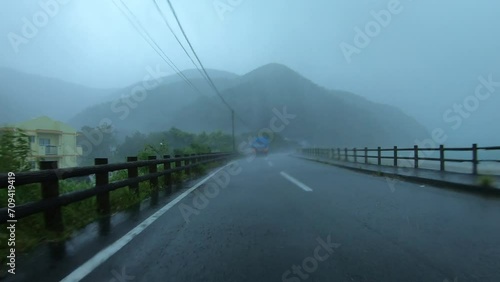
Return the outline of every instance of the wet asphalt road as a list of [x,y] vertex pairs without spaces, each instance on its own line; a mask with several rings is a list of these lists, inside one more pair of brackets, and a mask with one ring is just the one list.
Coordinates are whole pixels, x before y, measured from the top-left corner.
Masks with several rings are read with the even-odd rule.
[[[167,211],[136,237],[86,276],[83,281],[286,281],[292,282],[307,281],[433,281],[439,282],[486,281],[500,281],[500,200],[415,184],[399,182],[392,189],[385,178],[358,173],[285,155],[272,155],[250,161],[244,159],[218,173],[219,185],[213,178]],[[206,198],[197,192],[210,194]]]

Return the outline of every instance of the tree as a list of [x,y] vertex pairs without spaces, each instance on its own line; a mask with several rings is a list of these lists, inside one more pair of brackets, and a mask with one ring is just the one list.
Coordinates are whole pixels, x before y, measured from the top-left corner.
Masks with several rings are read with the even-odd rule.
[[15,172],[22,171],[27,171],[31,169],[31,165],[29,159],[32,155],[29,138],[27,134],[23,130],[16,128],[2,128],[0,131],[0,172],[7,172],[11,171]]
[[139,151],[138,158],[140,160],[147,160],[149,156],[156,156],[157,158],[161,158],[165,155],[169,154],[169,148],[167,143],[164,139],[159,145],[148,144],[144,145],[144,149],[140,152]]
[[82,160],[82,165],[92,165],[95,158],[111,158],[114,156],[114,152],[117,145],[117,142],[113,128],[109,125],[105,124],[98,127],[83,126],[80,132],[77,136],[77,144],[83,147],[84,149]]
[[126,157],[133,156],[137,156],[144,148],[145,144],[148,144],[147,140],[147,136],[137,131],[131,136],[126,136],[124,142],[120,144],[117,148],[117,153],[120,158],[125,159]]

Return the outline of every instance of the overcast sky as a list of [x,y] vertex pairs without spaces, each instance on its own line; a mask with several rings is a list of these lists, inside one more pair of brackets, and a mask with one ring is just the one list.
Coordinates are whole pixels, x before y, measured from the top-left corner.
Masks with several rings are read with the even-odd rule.
[[[185,30],[206,67],[243,74],[262,65],[273,62],[284,64],[323,86],[352,91],[371,100],[397,106],[415,117],[429,128],[446,126],[451,135],[455,130],[443,121],[443,112],[473,94],[479,82],[477,77],[492,75],[494,81],[500,81],[500,16],[500,1],[430,0],[358,0],[240,0],[172,0]],[[60,0],[57,9],[45,24],[27,38],[23,36],[24,18],[33,24],[34,18],[43,21],[41,3],[54,2],[49,0],[4,1],[0,14],[1,53],[0,65],[31,73],[40,74],[99,88],[121,87],[142,79],[146,72],[145,67],[160,64],[164,71],[173,72],[141,37],[111,0]],[[124,0],[140,21],[180,69],[193,68],[165,25],[151,0]],[[500,101],[498,89],[468,120],[460,134],[466,131],[470,137],[479,132],[478,125],[483,124],[497,111]],[[374,30],[370,42],[362,46],[355,43],[356,28],[363,30],[374,20],[373,12],[388,11],[391,18]],[[173,26],[173,18],[164,0],[160,0],[161,7]],[[357,48],[357,52],[347,56],[340,46]],[[498,133],[491,129],[488,135],[500,142]],[[17,44],[12,43],[14,37]]]

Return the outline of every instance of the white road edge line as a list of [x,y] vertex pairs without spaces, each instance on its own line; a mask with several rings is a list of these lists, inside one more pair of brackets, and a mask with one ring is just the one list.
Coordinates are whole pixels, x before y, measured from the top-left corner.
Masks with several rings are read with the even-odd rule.
[[63,279],[60,281],[67,282],[79,281],[85,277],[131,241],[167,211],[192,192],[226,167],[232,164],[231,162],[211,174],[183,193],[163,207],[126,234],[122,237],[98,253]]
[[286,173],[282,171],[279,173],[285,178],[291,182],[296,185],[300,188],[307,192],[311,192],[314,190],[296,179],[292,177]]

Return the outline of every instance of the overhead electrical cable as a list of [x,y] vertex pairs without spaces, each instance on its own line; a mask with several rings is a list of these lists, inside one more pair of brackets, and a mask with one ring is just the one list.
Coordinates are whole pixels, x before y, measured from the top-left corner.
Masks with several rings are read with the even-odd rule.
[[[201,95],[204,96],[198,88],[184,75],[170,58],[166,54],[156,42],[142,25],[137,18],[129,8],[122,0],[113,0],[113,2],[131,24],[134,28],[141,36],[151,47],[174,71],[177,75],[189,85],[197,92]],[[128,12],[128,14],[115,2],[120,1],[125,8]],[[134,20],[130,19],[131,16]]]
[[161,16],[166,25],[176,40],[181,47],[192,63],[204,79],[207,80],[204,73],[202,71],[199,67],[195,62],[189,53],[181,42],[177,35],[172,28],[168,21],[168,20],[165,15],[162,11],[158,3],[157,4],[157,0],[153,0],[154,3],[156,8]]
[[191,50],[199,64],[203,72],[206,76],[209,81],[209,83],[221,100],[231,111],[233,111],[232,107],[228,104],[219,91],[208,74],[197,54],[194,49],[182,26],[173,6],[172,5],[170,1],[171,0],[167,0],[167,1],[179,27]]

